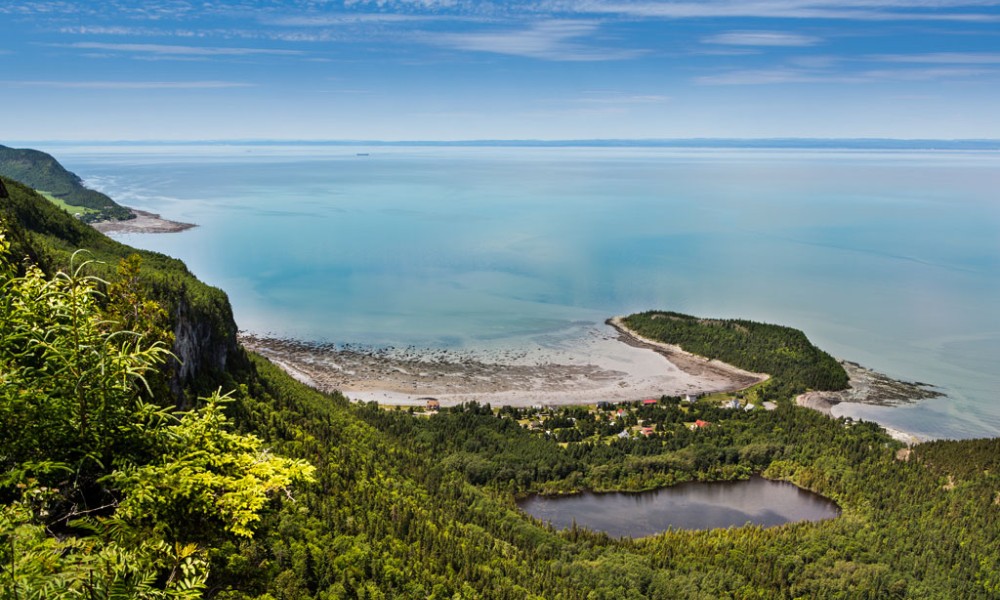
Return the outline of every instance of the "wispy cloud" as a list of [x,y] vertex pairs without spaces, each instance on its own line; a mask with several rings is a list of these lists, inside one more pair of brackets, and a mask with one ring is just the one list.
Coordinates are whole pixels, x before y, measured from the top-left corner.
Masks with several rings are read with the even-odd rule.
[[[963,21],[1000,22],[995,10],[1000,4],[995,0],[644,0],[513,0],[507,2],[475,0],[344,0],[342,7],[330,1],[274,3],[282,14],[299,8],[317,13],[317,20],[327,19],[330,25],[350,19],[390,20],[438,15],[445,17],[538,16],[553,18],[570,15],[612,15],[633,18],[772,18],[795,19]],[[9,0],[0,6],[0,14],[47,16],[83,15],[106,15],[110,12],[150,21],[185,20],[195,16],[209,14],[226,16],[268,13],[280,20],[279,10],[265,7],[261,3],[221,0],[212,3],[190,2],[183,0],[103,3],[80,0]],[[309,26],[308,17],[288,17],[289,23]],[[368,15],[351,13],[369,11]]]
[[706,75],[695,78],[696,83],[704,85],[766,85],[796,83],[817,83],[821,82],[838,83],[849,83],[855,81],[851,76],[839,75],[820,74],[803,69],[788,67],[775,67],[777,68],[733,70],[711,75]]
[[599,105],[605,104],[608,105],[626,105],[657,104],[667,102],[670,100],[669,96],[657,94],[633,94],[615,91],[590,91],[583,92],[581,96],[568,101],[580,104]]
[[999,2],[988,0],[850,0],[844,1],[820,0],[709,0],[698,2],[603,0],[583,0],[572,2],[560,0],[549,4],[553,9],[586,14],[610,14],[629,17],[682,19],[687,18],[773,18],[796,19],[984,21],[1000,21],[1000,16],[981,11],[999,6]]
[[941,52],[939,53],[905,54],[878,55],[871,57],[875,60],[898,63],[937,64],[975,64],[979,65],[1000,64],[1000,53],[970,53]]
[[0,14],[27,15],[52,14],[72,14],[78,12],[77,7],[63,2],[56,2],[39,0],[31,2],[17,1],[6,2],[0,6]]
[[2,81],[4,85],[15,87],[28,87],[70,89],[101,89],[105,90],[146,89],[218,89],[251,87],[255,84],[239,82],[223,81],[63,81],[41,80]]
[[797,56],[789,58],[787,62],[791,65],[799,68],[816,69],[829,69],[838,65],[844,62],[845,58],[841,56],[829,55],[805,55],[803,56]]
[[56,46],[87,50],[99,50],[112,52],[146,54],[162,56],[199,56],[203,57],[220,56],[277,55],[302,55],[303,51],[291,50],[256,48],[216,47],[154,44],[122,43],[78,42],[67,44],[53,44]]
[[552,98],[537,101],[538,108],[524,111],[518,114],[522,118],[541,119],[576,117],[597,117],[629,114],[670,102],[672,98],[664,94],[632,93],[608,90],[581,91],[578,95]]
[[904,81],[931,81],[965,79],[976,78],[988,75],[996,75],[998,71],[985,68],[963,67],[931,67],[927,68],[897,69],[883,69],[871,70],[863,72],[859,75],[869,81],[885,81],[889,80]]
[[[337,14],[318,14],[290,16],[285,16],[274,18],[267,18],[267,24],[286,27],[324,27],[373,23],[406,23],[423,22],[439,20],[444,17],[433,15],[421,15],[390,13],[339,13]],[[451,19],[456,17],[447,17]]]
[[735,31],[716,34],[703,38],[702,43],[725,45],[742,46],[789,47],[811,46],[823,41],[819,38],[800,34],[770,31]]
[[65,26],[58,29],[59,33],[81,35],[110,35],[121,36],[154,35],[163,33],[155,29],[147,28],[120,26],[78,25],[73,26]]
[[374,5],[380,8],[405,7],[415,7],[428,9],[445,8],[453,8],[465,3],[456,0],[345,0],[344,5],[348,7],[358,5],[365,5],[369,6]]
[[429,43],[469,51],[484,52],[556,61],[601,61],[629,59],[644,54],[642,50],[597,47],[580,42],[580,39],[593,36],[599,30],[599,23],[588,21],[560,20],[549,20],[534,24],[525,29],[501,31],[450,33],[439,33],[425,36],[424,40]]
[[199,11],[232,11],[239,8],[235,3],[224,1],[216,3],[197,3],[184,0],[144,0],[140,2],[95,2],[91,0],[6,0],[0,8],[0,13],[30,16],[53,16],[61,18],[70,15],[100,16],[110,14],[152,20],[182,19]]
[[734,70],[721,73],[697,77],[694,82],[704,85],[763,85],[786,84],[867,84],[894,81],[929,81],[960,80],[998,73],[988,69],[965,67],[948,67],[897,69],[873,69],[847,73],[811,70],[803,68],[787,67],[777,67],[769,69],[760,69]]

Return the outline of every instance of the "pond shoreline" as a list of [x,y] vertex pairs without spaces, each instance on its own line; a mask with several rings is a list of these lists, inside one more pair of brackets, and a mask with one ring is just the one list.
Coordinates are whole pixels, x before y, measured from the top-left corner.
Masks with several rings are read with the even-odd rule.
[[690,481],[643,492],[603,492],[583,491],[570,495],[545,496],[536,494],[517,500],[518,507],[527,514],[556,528],[580,527],[618,537],[642,538],[657,534],[670,529],[701,530],[743,526],[747,524],[770,527],[796,522],[825,520],[839,517],[844,510],[833,500],[784,480],[772,480],[755,473],[749,479],[726,481]]

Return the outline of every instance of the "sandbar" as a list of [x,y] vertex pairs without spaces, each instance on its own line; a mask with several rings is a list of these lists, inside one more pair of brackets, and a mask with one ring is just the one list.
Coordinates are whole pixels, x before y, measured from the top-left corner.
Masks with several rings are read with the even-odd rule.
[[164,219],[160,215],[138,209],[126,207],[135,215],[135,219],[99,221],[92,223],[93,228],[105,234],[112,233],[173,233],[183,231],[195,227],[195,224],[185,223]]

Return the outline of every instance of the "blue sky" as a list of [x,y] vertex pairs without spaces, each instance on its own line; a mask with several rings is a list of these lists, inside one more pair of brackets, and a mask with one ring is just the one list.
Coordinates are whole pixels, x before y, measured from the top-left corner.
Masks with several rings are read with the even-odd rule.
[[384,140],[793,137],[1000,138],[1000,0],[760,0],[467,2],[462,0],[347,0],[343,1],[185,0],[3,0],[0,4],[0,132],[5,140],[379,139]]

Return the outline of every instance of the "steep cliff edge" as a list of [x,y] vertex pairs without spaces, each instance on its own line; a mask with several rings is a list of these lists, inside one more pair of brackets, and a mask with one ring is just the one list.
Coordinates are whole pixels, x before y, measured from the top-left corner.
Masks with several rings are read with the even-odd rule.
[[206,392],[225,378],[227,367],[246,363],[247,357],[235,338],[237,329],[227,295],[221,290],[205,284],[192,275],[183,262],[158,253],[134,249],[111,239],[59,209],[31,188],[11,179],[1,179],[7,192],[7,198],[0,198],[0,225],[7,231],[15,258],[36,264],[47,273],[69,269],[76,249],[85,249],[88,253],[85,258],[94,262],[88,269],[88,273],[106,280],[111,279],[120,260],[134,253],[142,256],[142,282],[147,295],[161,304],[169,314],[175,339],[173,351],[178,360],[171,367],[171,386],[179,404],[185,404],[192,392]]
[[224,293],[219,297],[210,298],[208,302],[196,300],[182,293],[173,304],[170,311],[175,339],[172,351],[179,360],[174,366],[172,385],[177,396],[188,390],[204,393],[218,386],[221,381],[225,380],[233,365],[246,365],[248,358],[236,339],[237,328],[228,299]]

